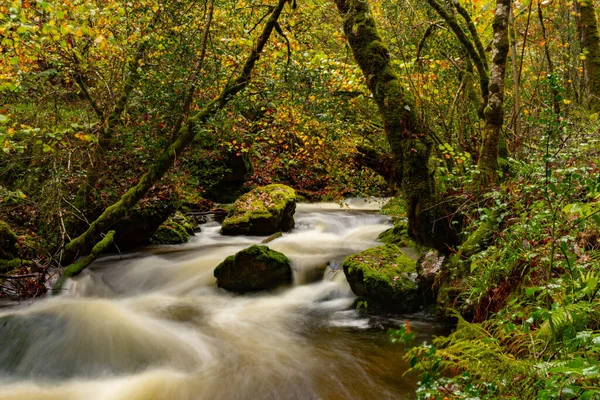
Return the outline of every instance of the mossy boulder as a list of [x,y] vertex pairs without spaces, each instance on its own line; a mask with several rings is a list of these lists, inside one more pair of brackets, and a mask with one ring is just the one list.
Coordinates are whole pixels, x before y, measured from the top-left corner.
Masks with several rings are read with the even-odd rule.
[[170,217],[168,221],[171,221],[181,226],[188,234],[193,236],[197,229],[197,222],[193,218],[189,217],[182,213],[183,212],[177,211],[174,215]]
[[294,221],[293,217],[296,206],[296,195],[295,190],[285,185],[275,184],[269,185],[257,188],[243,195],[234,203],[229,212],[222,225],[221,233],[225,235],[270,235],[279,231],[288,231],[294,228]]
[[179,225],[173,225],[166,223],[159,227],[150,240],[153,244],[165,244],[170,245],[187,243],[189,239],[188,233]]
[[398,246],[391,244],[388,244],[372,248],[357,254],[349,256],[344,260],[342,267],[352,290],[356,295],[371,300],[389,310],[400,312],[414,312],[423,306],[424,302],[418,282],[417,275],[417,262],[405,256]]
[[273,289],[279,286],[292,283],[292,271],[289,259],[282,253],[272,250],[266,246],[254,245],[227,258],[215,268],[214,273],[218,286],[227,290],[240,293]]
[[5,259],[11,259],[18,256],[17,241],[18,240],[17,236],[11,229],[9,225],[5,222],[0,220],[0,258]]
[[394,227],[390,228],[383,232],[378,236],[378,240],[384,243],[389,244],[394,244],[400,247],[413,247],[415,246],[414,242],[410,239],[408,231],[408,223],[403,221],[404,222],[397,222]]
[[194,235],[194,229],[196,225],[194,221],[184,215],[180,212],[177,212],[170,217],[159,227],[150,240],[152,243],[159,244],[179,244],[188,243],[190,235]]

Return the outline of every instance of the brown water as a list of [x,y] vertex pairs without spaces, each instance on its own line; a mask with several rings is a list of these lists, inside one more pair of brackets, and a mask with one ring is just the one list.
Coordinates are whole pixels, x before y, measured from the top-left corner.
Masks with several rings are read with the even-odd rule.
[[[334,204],[299,205],[296,216],[297,228],[268,245],[288,255],[294,267],[295,285],[272,293],[238,296],[217,289],[212,274],[213,268],[227,256],[264,238],[256,237],[223,237],[218,234],[219,224],[210,223],[186,245],[148,248],[139,253],[102,258],[75,280],[68,281],[64,295],[0,311],[0,399],[86,399],[126,400],[177,399],[398,399],[415,390],[415,377],[403,375],[407,368],[402,347],[389,342],[387,328],[401,325],[406,317],[367,316],[349,308],[354,298],[339,266],[345,256],[376,245],[377,234],[389,227],[387,218],[370,211],[377,205],[360,203],[352,209],[343,211]],[[424,318],[408,317],[420,341],[440,330],[440,326]]]

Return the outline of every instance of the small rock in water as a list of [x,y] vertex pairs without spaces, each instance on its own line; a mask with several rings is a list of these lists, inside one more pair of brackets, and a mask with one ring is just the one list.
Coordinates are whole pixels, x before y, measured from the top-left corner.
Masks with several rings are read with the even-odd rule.
[[227,258],[215,268],[214,273],[218,286],[227,290],[240,293],[273,289],[279,286],[292,283],[292,271],[289,259],[282,253],[272,250],[266,246],[254,245]]

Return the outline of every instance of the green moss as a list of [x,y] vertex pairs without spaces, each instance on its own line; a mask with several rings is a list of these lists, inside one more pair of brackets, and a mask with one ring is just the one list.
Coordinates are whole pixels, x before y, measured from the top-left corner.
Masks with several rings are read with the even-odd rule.
[[107,233],[102,240],[95,245],[88,256],[73,263],[68,266],[54,285],[52,289],[52,295],[59,295],[63,286],[67,279],[79,274],[95,260],[97,259],[100,254],[107,250],[109,246],[113,243],[115,232],[113,229]]
[[259,290],[272,289],[283,284],[287,284],[291,283],[292,277],[291,265],[289,259],[283,254],[273,250],[266,246],[258,245],[254,245],[227,258],[214,269],[214,276],[217,278],[218,286],[236,292],[245,292]]
[[295,209],[296,192],[288,186],[277,184],[273,184],[257,188],[241,196],[232,206],[222,225],[222,234],[271,234],[279,230],[287,231],[293,227],[293,213]]
[[459,255],[463,258],[468,258],[477,253],[485,249],[489,245],[494,233],[497,229],[499,224],[496,217],[493,215],[482,223],[467,239],[460,247]]
[[400,247],[415,247],[414,242],[410,239],[408,231],[408,226],[407,222],[398,222],[391,228],[383,232],[378,236],[378,240],[384,243],[389,244],[394,244]]
[[352,286],[352,279],[357,279],[362,286],[357,295],[363,295],[387,301],[401,299],[409,292],[419,289],[415,279],[416,273],[416,262],[404,255],[398,245],[386,244],[348,257],[344,260],[343,268]]
[[226,219],[222,225],[246,223],[252,219],[261,218],[269,218],[274,214],[282,211],[289,201],[293,201],[297,198],[294,190],[287,186],[279,184],[272,184],[266,186],[260,187],[240,197],[231,208]]
[[183,227],[188,234],[193,235],[197,225],[195,221],[191,218],[188,217],[181,212],[177,211],[169,220]]
[[6,260],[2,259],[0,259],[0,273],[5,273],[21,267],[24,263],[24,261],[20,259],[15,258],[15,259]]
[[181,225],[177,224],[170,223],[165,223],[159,227],[151,239],[151,242],[157,244],[181,244],[185,243],[189,240],[189,236],[185,229]]
[[194,230],[196,225],[194,221],[180,212],[177,212],[173,215],[159,227],[150,240],[152,243],[159,244],[165,244],[170,245],[187,243],[189,239],[189,236],[194,234]]
[[284,264],[289,263],[289,260],[284,254],[277,251],[273,250],[266,246],[254,245],[242,251],[244,255],[250,256],[257,260],[262,261],[266,261],[273,262],[279,264]]

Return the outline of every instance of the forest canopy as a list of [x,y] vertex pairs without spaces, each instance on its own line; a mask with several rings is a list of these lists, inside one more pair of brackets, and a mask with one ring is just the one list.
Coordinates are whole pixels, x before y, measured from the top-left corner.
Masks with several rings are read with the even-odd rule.
[[[253,189],[276,183],[291,186],[303,202],[337,201],[350,197],[392,197],[395,225],[423,255],[431,251],[446,260],[433,285],[439,314],[459,321],[457,331],[430,347],[414,347],[411,367],[422,375],[420,398],[452,398],[451,386],[485,398],[597,398],[600,394],[598,281],[600,276],[599,182],[600,42],[596,0],[268,0],[177,0],[124,2],[116,0],[6,0],[0,9],[0,298],[37,297],[85,268],[104,251],[126,250],[157,241],[155,233],[178,214],[227,213],[226,205]],[[501,383],[508,376],[513,386]]]

